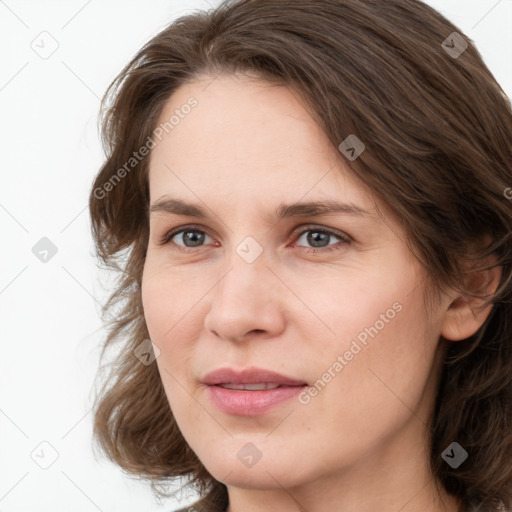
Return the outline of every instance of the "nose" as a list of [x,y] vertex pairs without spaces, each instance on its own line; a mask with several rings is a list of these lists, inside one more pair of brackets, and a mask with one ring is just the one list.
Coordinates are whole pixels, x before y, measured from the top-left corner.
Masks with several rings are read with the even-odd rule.
[[267,265],[263,254],[254,262],[248,263],[235,253],[230,260],[230,266],[228,271],[212,291],[213,297],[210,310],[205,318],[205,327],[207,331],[220,338],[227,341],[242,341],[250,339],[256,336],[260,339],[272,338],[279,335],[285,329],[286,317],[284,307],[285,292],[283,285],[275,275],[275,270],[271,271]]

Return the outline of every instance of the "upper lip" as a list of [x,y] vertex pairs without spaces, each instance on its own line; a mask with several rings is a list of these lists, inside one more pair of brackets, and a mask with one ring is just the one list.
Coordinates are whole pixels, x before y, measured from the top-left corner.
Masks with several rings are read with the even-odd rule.
[[239,370],[228,368],[219,368],[205,375],[201,382],[208,385],[227,384],[246,384],[269,383],[288,386],[299,386],[308,384],[304,381],[290,378],[286,376],[270,370],[253,367]]

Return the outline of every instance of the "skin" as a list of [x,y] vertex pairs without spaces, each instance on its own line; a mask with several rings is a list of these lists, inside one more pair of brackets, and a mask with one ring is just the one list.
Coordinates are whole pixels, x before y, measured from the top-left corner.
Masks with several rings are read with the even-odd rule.
[[[444,347],[439,342],[440,334],[453,341],[468,337],[482,324],[490,310],[477,313],[453,292],[446,291],[427,315],[424,299],[425,271],[407,247],[400,223],[356,176],[291,90],[247,76],[221,75],[214,79],[207,76],[179,88],[168,101],[159,121],[164,122],[193,95],[199,104],[152,149],[149,172],[151,205],[166,196],[194,203],[208,210],[208,219],[158,212],[150,214],[150,235],[142,285],[145,318],[152,341],[162,351],[156,361],[173,414],[187,442],[211,474],[229,488],[229,512],[286,511],[330,512],[367,511],[395,512],[456,511],[459,504],[433,479],[428,466],[427,422],[432,410],[436,379]],[[223,413],[211,402],[200,379],[211,370],[227,366],[239,369],[257,365],[314,384],[349,349],[352,341],[398,302],[402,309],[305,405],[295,398],[260,416],[245,417]],[[328,199],[354,204],[367,211],[368,215],[334,214],[278,220],[271,215],[279,204]],[[194,225],[205,234],[203,244],[182,252],[187,241],[181,232],[164,245],[158,243],[171,228]],[[254,262],[248,264],[235,250],[250,235],[264,250]],[[311,240],[316,228],[336,230],[352,238],[348,244],[333,234],[313,253]],[[236,453],[249,442],[261,452],[261,460],[247,468]]]

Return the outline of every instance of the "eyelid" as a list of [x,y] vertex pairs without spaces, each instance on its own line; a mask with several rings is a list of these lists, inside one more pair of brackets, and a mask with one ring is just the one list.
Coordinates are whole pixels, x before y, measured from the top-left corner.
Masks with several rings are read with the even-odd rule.
[[[158,243],[161,245],[164,245],[170,242],[171,239],[178,234],[185,231],[198,231],[210,236],[207,230],[204,226],[192,224],[186,224],[188,225],[179,226],[166,231],[164,235],[160,239]],[[187,249],[192,249],[191,247]]]
[[344,232],[336,229],[314,224],[310,224],[306,225],[302,225],[295,229],[293,233],[294,238],[298,238],[308,231],[316,231],[326,233],[337,237],[347,242],[352,240],[350,236]]

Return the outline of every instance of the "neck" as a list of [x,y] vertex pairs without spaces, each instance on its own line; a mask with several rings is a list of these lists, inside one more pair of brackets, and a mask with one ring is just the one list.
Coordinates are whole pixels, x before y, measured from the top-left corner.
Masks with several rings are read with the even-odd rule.
[[234,488],[228,487],[229,505],[226,512],[331,512],[335,510],[339,512],[352,512],[356,509],[360,512],[462,512],[461,502],[446,492],[439,483],[432,482],[410,487],[405,484],[405,478],[403,488],[397,488],[398,481],[393,482],[394,485],[381,486],[380,492],[372,485],[363,485],[350,479],[343,482],[338,481],[338,485],[335,490],[326,483],[316,483],[300,488],[257,490]]

